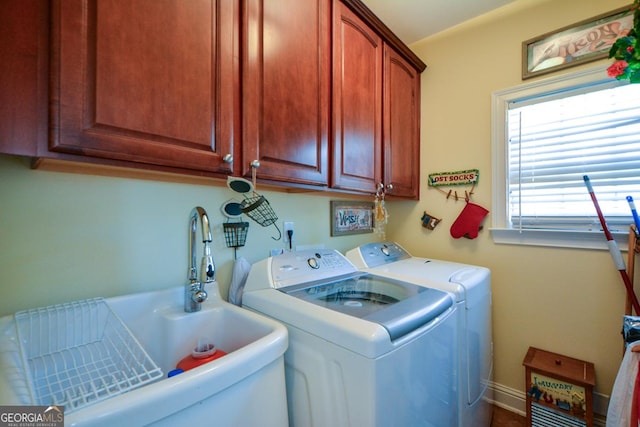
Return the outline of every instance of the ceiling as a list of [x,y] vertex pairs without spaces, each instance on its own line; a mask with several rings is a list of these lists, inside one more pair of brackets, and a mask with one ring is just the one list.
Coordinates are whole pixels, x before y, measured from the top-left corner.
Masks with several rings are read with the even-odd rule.
[[406,44],[410,44],[446,29],[515,1],[516,0],[362,0],[365,5],[373,12]]

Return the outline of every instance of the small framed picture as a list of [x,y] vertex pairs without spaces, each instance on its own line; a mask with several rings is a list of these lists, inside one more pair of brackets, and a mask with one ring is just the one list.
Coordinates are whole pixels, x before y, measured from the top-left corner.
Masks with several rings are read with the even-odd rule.
[[525,79],[593,61],[606,58],[611,47],[617,38],[626,35],[633,26],[633,15],[630,5],[559,29],[528,40],[522,43],[522,79]]
[[330,201],[331,236],[337,236],[366,233],[372,233],[374,228],[373,210],[374,202],[346,201]]

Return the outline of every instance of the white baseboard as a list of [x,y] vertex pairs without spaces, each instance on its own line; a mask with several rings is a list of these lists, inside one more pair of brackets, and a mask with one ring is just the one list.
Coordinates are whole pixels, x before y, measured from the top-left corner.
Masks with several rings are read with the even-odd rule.
[[[526,417],[526,396],[524,391],[512,388],[493,382],[488,385],[492,392],[494,405],[518,414]],[[609,400],[609,396],[597,393],[594,393],[593,397],[594,415],[594,425],[600,427],[605,427],[605,421]]]
[[489,387],[493,392],[493,403],[494,405],[519,414],[519,415],[526,416],[526,401],[525,392],[521,390],[511,388],[495,382],[490,382]]

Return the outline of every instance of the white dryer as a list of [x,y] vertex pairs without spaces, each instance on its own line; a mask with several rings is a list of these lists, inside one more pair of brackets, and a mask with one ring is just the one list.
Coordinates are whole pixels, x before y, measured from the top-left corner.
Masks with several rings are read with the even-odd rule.
[[346,256],[357,267],[372,274],[405,281],[451,292],[456,296],[456,301],[459,329],[458,333],[459,421],[460,427],[489,427],[491,422],[493,396],[489,384],[492,379],[493,357],[491,314],[491,277],[489,269],[482,267],[425,258],[412,257],[404,248],[393,242],[383,242],[366,244],[348,251]]
[[452,294],[397,280],[378,277],[360,271],[336,250],[324,250],[292,252],[268,258],[253,265],[246,282],[242,302],[244,307],[271,317],[285,324],[289,332],[289,347],[285,354],[285,370],[290,424],[297,427],[352,426],[406,426],[453,427],[457,425],[457,385],[455,358],[457,352],[455,302]]

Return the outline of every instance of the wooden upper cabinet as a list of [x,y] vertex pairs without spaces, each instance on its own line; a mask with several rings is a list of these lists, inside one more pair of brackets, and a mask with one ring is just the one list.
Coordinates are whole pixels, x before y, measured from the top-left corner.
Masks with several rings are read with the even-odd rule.
[[245,49],[243,55],[243,152],[242,175],[250,175],[253,162],[257,160],[260,164],[256,171],[258,179],[281,181],[297,184],[326,186],[328,179],[328,146],[330,98],[330,0],[245,0],[243,23]]
[[369,193],[373,194],[382,189],[387,195],[415,199],[419,198],[420,130],[420,73],[426,66],[381,22],[358,0],[334,0],[333,118],[333,161],[332,188]]
[[49,147],[52,151],[202,171],[228,173],[232,171],[230,160],[239,129],[239,77],[238,62],[239,6],[237,0],[60,0],[54,2],[52,8],[52,93]]
[[395,50],[385,44],[384,53],[383,138],[384,156],[384,178],[385,192],[389,195],[415,199],[419,198],[420,154],[420,74]]
[[0,68],[0,129],[0,153],[33,156],[37,154],[39,144],[46,143],[47,134],[48,50],[48,3],[40,0],[1,0],[0,5],[0,57],[2,61]]
[[214,176],[232,173],[248,176],[255,170],[258,179],[279,184],[374,194],[381,184],[389,195],[417,199],[419,192],[420,73],[426,66],[359,0],[53,0],[49,2],[15,0],[2,6],[3,38],[0,49],[9,67],[0,76],[0,93],[8,99],[0,119],[0,152],[46,158],[58,158]]
[[375,193],[377,186],[382,180],[382,79],[383,43],[381,38],[362,20],[341,2],[336,0],[334,4],[333,37],[333,150],[332,188]]

